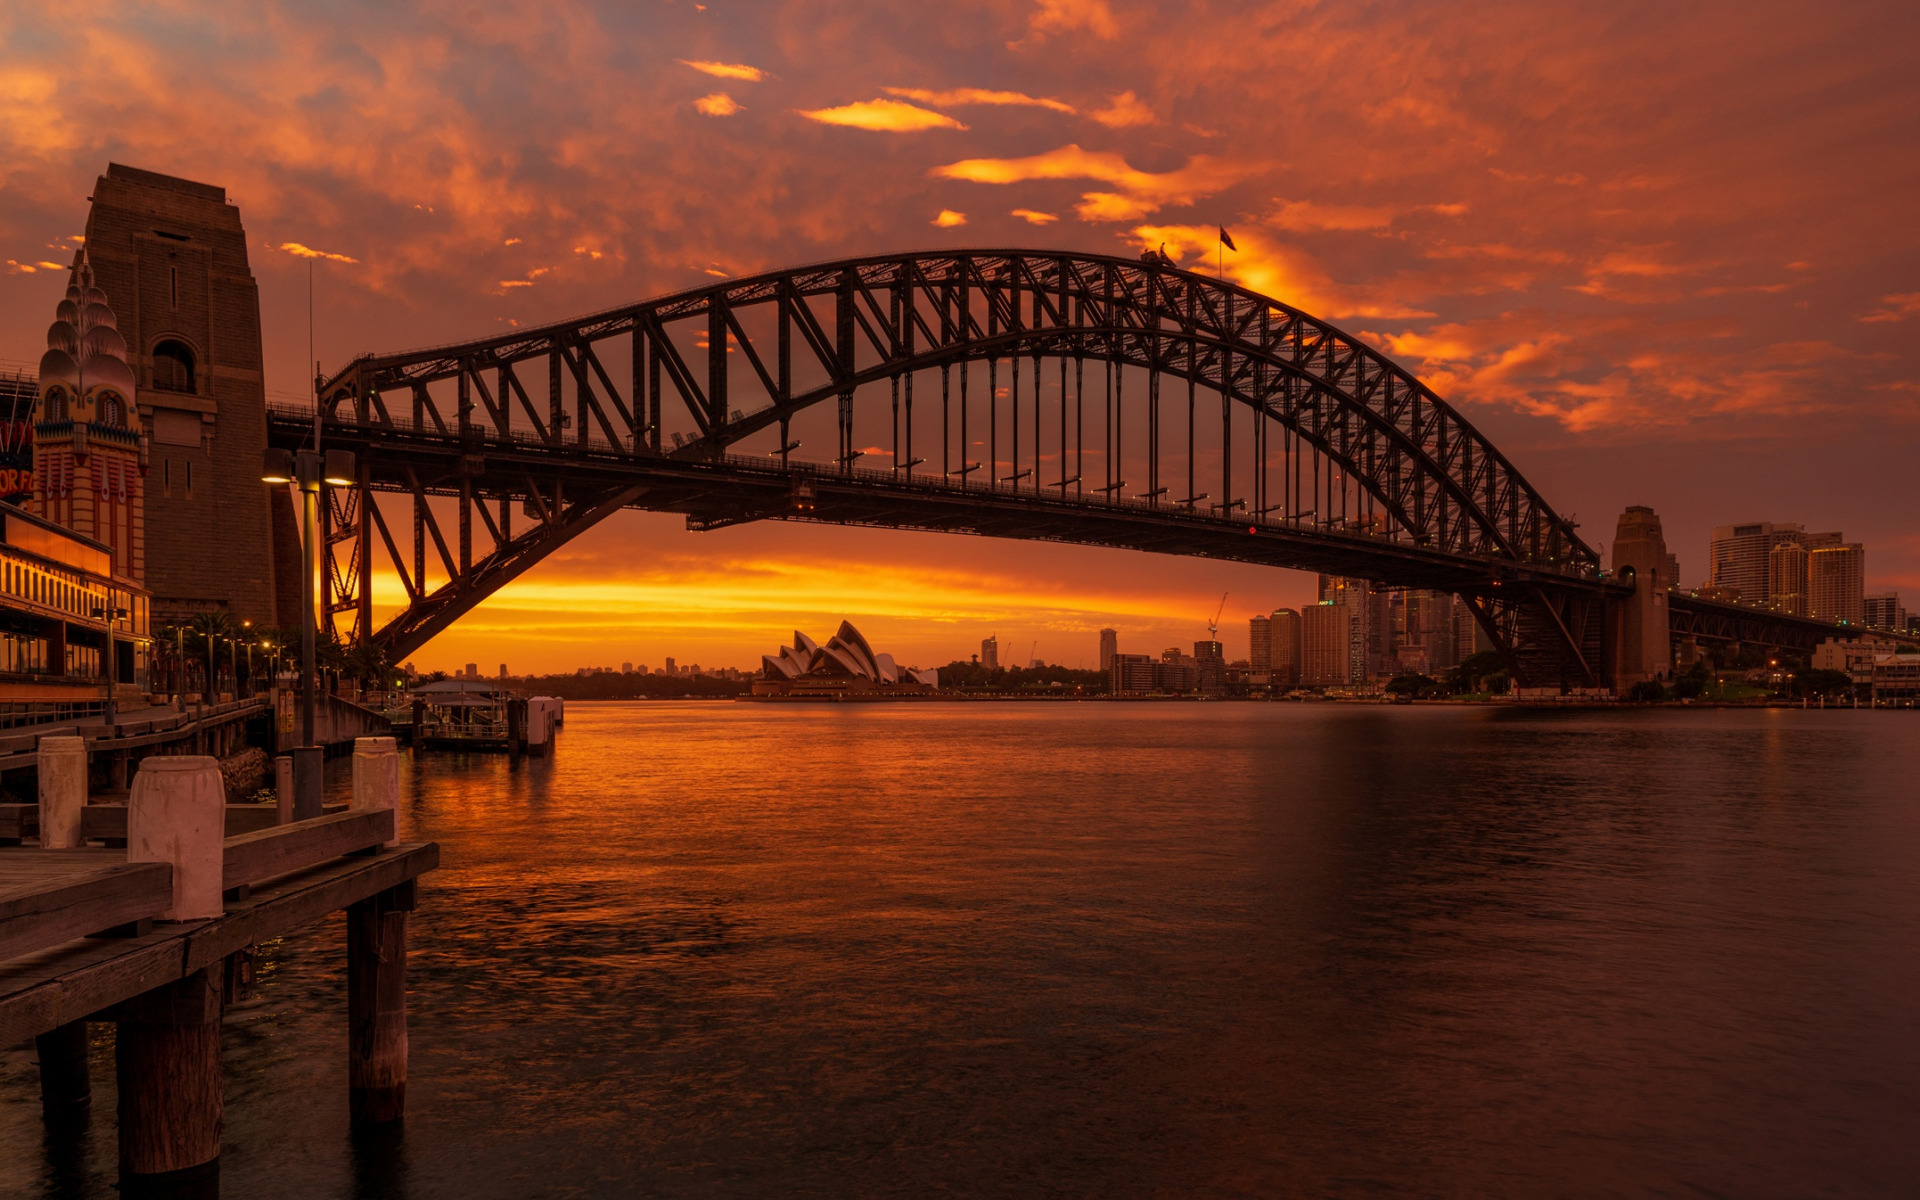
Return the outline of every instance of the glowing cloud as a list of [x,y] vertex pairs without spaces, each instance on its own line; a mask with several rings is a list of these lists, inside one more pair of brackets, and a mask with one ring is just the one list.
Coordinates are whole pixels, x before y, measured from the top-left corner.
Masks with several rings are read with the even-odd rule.
[[1036,107],[1069,114],[1076,112],[1073,106],[1057,99],[1031,96],[1024,93],[970,88],[935,90],[916,88],[885,87],[884,91],[891,95],[943,107],[974,105]]
[[1233,164],[1208,156],[1195,157],[1179,170],[1156,174],[1135,169],[1118,153],[1086,151],[1074,143],[1052,151],[1020,159],[973,158],[935,168],[932,174],[942,178],[1001,185],[1037,180],[1089,179],[1108,184],[1119,191],[1084,193],[1076,211],[1084,222],[1107,222],[1139,219],[1167,205],[1184,205],[1215,192],[1261,168],[1253,164]]
[[1037,8],[1029,17],[1029,31],[1038,36],[1084,30],[1101,39],[1113,39],[1118,33],[1117,23],[1106,0],[1036,0]]
[[717,92],[697,99],[694,103],[695,109],[706,115],[716,117],[728,117],[742,110],[743,106],[731,98],[727,93]]
[[759,82],[765,78],[765,72],[758,68],[742,64],[733,64],[711,61],[678,60],[683,64],[713,77],[751,82]]
[[351,264],[359,263],[358,259],[341,254],[317,250],[296,242],[286,242],[276,248],[300,258],[313,259],[321,259]]
[[1032,225],[1041,226],[1053,223],[1059,219],[1056,214],[1023,208],[1018,208],[1011,211],[1011,215],[1021,219]]
[[815,110],[798,110],[802,116],[821,123],[882,132],[913,132],[937,128],[964,130],[969,128],[952,117],[897,100],[876,99],[830,108]]
[[1136,226],[1128,238],[1143,249],[1163,248],[1176,262],[1204,274],[1211,274],[1218,262],[1226,278],[1253,291],[1329,319],[1359,316],[1384,317],[1412,317],[1433,315],[1408,308],[1384,288],[1377,292],[1342,286],[1334,282],[1308,254],[1275,241],[1254,228],[1236,229],[1233,235],[1240,249],[1219,254],[1218,225]]
[[1307,201],[1281,201],[1278,209],[1265,219],[1268,224],[1292,232],[1357,231],[1383,228],[1391,223],[1394,214],[1390,207],[1321,206]]
[[1913,293],[1891,294],[1882,297],[1882,308],[1859,318],[1862,323],[1885,323],[1901,321],[1909,317],[1920,316],[1920,292]]
[[1106,106],[1091,113],[1093,119],[1104,126],[1117,129],[1141,126],[1155,123],[1156,119],[1151,109],[1137,98],[1133,91],[1129,90],[1113,96]]
[[943,208],[931,223],[939,228],[950,228],[965,225],[967,221],[966,214]]

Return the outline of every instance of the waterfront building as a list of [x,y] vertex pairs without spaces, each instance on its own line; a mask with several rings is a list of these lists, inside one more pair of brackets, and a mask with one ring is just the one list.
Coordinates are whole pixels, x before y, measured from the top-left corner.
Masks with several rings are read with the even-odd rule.
[[1155,671],[1155,689],[1161,692],[1183,694],[1196,690],[1198,679],[1198,661],[1175,646],[1164,649]]
[[1902,631],[1907,627],[1909,614],[1902,604],[1898,592],[1889,592],[1865,597],[1863,603],[1864,623],[1871,627]]
[[1099,634],[1099,661],[1101,671],[1110,671],[1113,656],[1118,653],[1117,644],[1117,631],[1110,628],[1103,628]]
[[260,487],[260,464],[265,446],[265,398],[258,296],[239,213],[221,188],[112,163],[94,185],[84,242],[95,280],[113,311],[138,393],[137,412],[128,412],[128,428],[146,431],[149,450],[148,485],[144,500],[144,567],[156,614],[167,619],[220,608],[257,626],[297,625],[300,599],[299,550],[291,489]]
[[852,624],[844,620],[836,633],[824,643],[818,643],[803,633],[795,630],[792,644],[783,648],[778,655],[763,656],[761,673],[752,686],[754,695],[802,698],[834,698],[845,695],[904,694],[938,687],[937,670],[899,667],[890,654],[874,652],[866,640]]
[[1358,639],[1356,611],[1346,604],[1332,600],[1323,600],[1301,611],[1301,660],[1300,683],[1306,686],[1346,686],[1356,681],[1354,645]]
[[1864,591],[1864,548],[1859,542],[1824,546],[1809,551],[1808,558],[1808,615],[1817,620],[1863,624],[1865,620]]
[[991,635],[981,641],[980,656],[981,665],[989,671],[999,669],[997,636]]
[[1874,704],[1889,704],[1912,708],[1920,699],[1920,653],[1894,653],[1880,656],[1873,662],[1871,678]]
[[1249,670],[1264,675],[1271,671],[1271,617],[1267,615],[1256,615],[1249,620]]
[[1778,543],[1802,541],[1805,528],[1798,524],[1777,524],[1773,522],[1750,522],[1744,524],[1716,527],[1711,534],[1709,584],[1726,592],[1732,592],[1742,603],[1763,605],[1770,593],[1769,558],[1773,547]]
[[1157,687],[1156,663],[1150,656],[1139,654],[1123,654],[1116,652],[1112,657],[1109,666],[1109,685],[1112,695],[1150,695]]
[[67,530],[12,505],[0,504],[0,728],[99,713],[106,696],[109,659],[120,691],[137,695],[148,687],[149,601],[145,590],[115,573],[110,547]]
[[1300,612],[1289,608],[1273,610],[1269,617],[1270,629],[1268,673],[1271,685],[1276,688],[1298,686],[1301,678],[1301,651],[1302,641]]
[[1814,669],[1840,672],[1850,675],[1856,683],[1865,684],[1871,682],[1873,665],[1877,659],[1893,652],[1894,647],[1887,643],[1864,640],[1842,640],[1829,638],[1816,648],[1811,658],[1811,665]]

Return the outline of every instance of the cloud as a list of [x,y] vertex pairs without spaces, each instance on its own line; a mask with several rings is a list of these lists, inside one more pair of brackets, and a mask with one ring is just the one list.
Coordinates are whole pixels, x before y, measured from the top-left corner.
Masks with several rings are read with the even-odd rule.
[[1326,319],[1347,317],[1428,316],[1397,300],[1388,289],[1371,290],[1338,285],[1312,257],[1297,249],[1280,243],[1257,229],[1245,228],[1233,234],[1239,250],[1220,254],[1219,227],[1212,225],[1141,225],[1130,231],[1129,240],[1143,249],[1164,248],[1171,258],[1193,270],[1211,274],[1220,263],[1227,278],[1248,289]]
[[1112,96],[1107,105],[1088,114],[1099,123],[1113,129],[1131,128],[1155,123],[1156,119],[1151,109],[1137,98],[1133,91],[1129,90]]
[[897,100],[876,99],[830,108],[815,110],[798,110],[802,116],[821,123],[881,132],[912,132],[938,128],[964,130],[969,128],[952,117]]
[[1920,292],[1910,293],[1889,294],[1882,297],[1882,308],[1858,318],[1862,323],[1886,323],[1900,321],[1913,316],[1920,316]]
[[713,77],[751,82],[761,82],[765,77],[765,72],[758,68],[742,64],[733,64],[711,61],[684,60],[679,60],[682,64]]
[[1292,201],[1280,200],[1278,208],[1264,219],[1265,223],[1293,232],[1356,231],[1385,228],[1393,221],[1394,212],[1390,207],[1328,206],[1306,201]]
[[1057,99],[1033,96],[1018,92],[967,88],[940,90],[917,88],[885,87],[884,91],[891,95],[944,107],[976,105],[1036,107],[1069,114],[1077,112],[1073,106]]
[[1085,192],[1075,211],[1087,222],[1114,222],[1140,219],[1168,205],[1185,205],[1218,191],[1258,169],[1255,164],[1233,163],[1209,156],[1196,156],[1181,168],[1159,174],[1134,169],[1120,153],[1087,151],[1073,143],[1055,150],[1024,158],[985,158],[964,160],[933,169],[934,176],[997,186],[1030,181],[1090,179],[1116,187],[1118,192]]
[[359,259],[340,254],[313,249],[298,242],[288,242],[278,245],[277,249],[300,258],[329,260],[350,264],[359,263]]
[[43,270],[57,271],[70,269],[59,263],[44,260],[36,263],[35,265]]
[[743,107],[726,93],[718,92],[697,99],[694,103],[695,108],[705,115],[717,117],[727,117],[741,111]]
[[1037,39],[1054,34],[1084,30],[1101,39],[1111,39],[1117,36],[1118,25],[1106,0],[1036,0],[1036,9],[1029,15],[1028,29]]
[[942,209],[931,223],[939,228],[950,228],[964,225],[968,222],[965,214],[948,209]]
[[1021,219],[1032,225],[1043,226],[1056,222],[1058,218],[1056,214],[1023,208],[1012,209],[1010,215]]

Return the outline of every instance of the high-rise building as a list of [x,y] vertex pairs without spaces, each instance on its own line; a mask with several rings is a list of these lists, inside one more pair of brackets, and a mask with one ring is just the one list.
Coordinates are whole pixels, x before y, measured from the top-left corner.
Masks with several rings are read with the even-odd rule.
[[1909,616],[1896,591],[1863,598],[1864,622],[1869,626],[1894,630],[1905,630]]
[[1273,687],[1295,687],[1301,682],[1302,620],[1300,613],[1290,608],[1280,608],[1270,615],[1270,654],[1268,670]]
[[664,674],[671,677],[677,675],[676,659],[670,656],[665,658],[663,670]]
[[1360,682],[1384,673],[1391,640],[1391,623],[1387,608],[1387,593],[1368,580],[1358,578],[1321,575],[1319,579],[1319,600],[1344,605],[1352,611],[1352,661],[1348,675],[1348,682]]
[[477,664],[471,662],[465,665],[464,676],[470,679],[479,679],[479,673]]
[[498,677],[504,679],[509,677],[509,673],[507,664],[501,663],[498,670]]
[[1271,617],[1264,615],[1256,615],[1249,620],[1249,669],[1256,674],[1263,674],[1270,671],[1271,659]]
[[1711,535],[1709,583],[1716,587],[1737,592],[1740,601],[1749,604],[1765,604],[1770,593],[1769,558],[1773,546],[1784,541],[1800,541],[1803,536],[1803,525],[1766,522],[1752,522],[1738,525],[1716,527]]
[[1117,632],[1109,627],[1099,631],[1099,661],[1101,670],[1106,671],[1110,670],[1114,655],[1118,653],[1117,646]]
[[1301,610],[1301,684],[1309,686],[1343,686],[1356,681],[1354,645],[1359,638],[1356,611],[1346,604],[1330,600],[1325,600]]
[[1844,543],[1810,550],[1808,556],[1808,615],[1814,619],[1861,624],[1865,621],[1864,588],[1864,547],[1859,543]]
[[1222,643],[1216,640],[1204,640],[1194,642],[1192,658],[1195,664],[1195,689],[1204,693],[1217,693],[1225,690],[1225,662]]
[[297,624],[300,600],[299,553],[291,493],[259,482],[266,432],[259,304],[239,212],[221,188],[111,163],[94,185],[85,242],[98,285],[110,300],[138,387],[138,417],[148,436],[149,449],[144,504],[146,573],[156,617],[175,617],[216,608],[260,626]]
[[997,635],[991,635],[981,641],[980,657],[981,665],[989,670],[996,670],[999,666]]
[[1805,616],[1808,611],[1808,551],[1803,541],[1795,539],[1776,542],[1769,552],[1767,607],[1776,612],[1796,616]]
[[1149,694],[1156,689],[1156,662],[1148,655],[1115,653],[1108,666],[1110,690],[1113,694]]

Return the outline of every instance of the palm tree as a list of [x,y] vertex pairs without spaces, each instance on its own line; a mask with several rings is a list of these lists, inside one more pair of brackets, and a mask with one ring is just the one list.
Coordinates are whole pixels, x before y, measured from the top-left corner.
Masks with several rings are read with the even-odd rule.
[[365,688],[370,687],[383,688],[389,679],[392,666],[386,647],[380,643],[365,639],[346,651],[344,658],[346,670]]
[[222,638],[231,638],[237,626],[230,613],[222,608],[195,613],[189,625],[195,635],[200,639],[207,671],[203,694],[210,697],[217,691],[217,669],[215,661],[216,648]]

